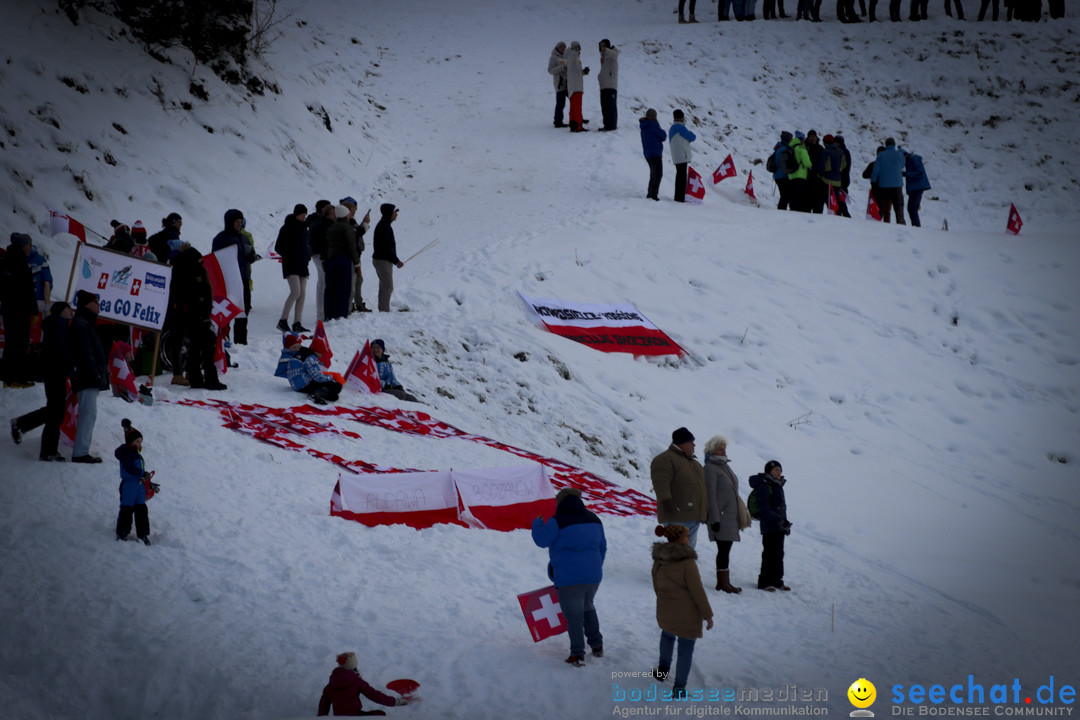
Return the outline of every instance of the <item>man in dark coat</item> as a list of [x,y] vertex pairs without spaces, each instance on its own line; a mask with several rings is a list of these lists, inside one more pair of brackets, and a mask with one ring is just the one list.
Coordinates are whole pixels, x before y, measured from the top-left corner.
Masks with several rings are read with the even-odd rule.
[[379,279],[378,308],[379,312],[390,312],[390,300],[393,290],[393,270],[395,266],[400,269],[403,265],[396,253],[396,242],[391,223],[397,219],[398,211],[395,205],[388,203],[380,205],[381,218],[374,230],[372,259]]
[[[326,320],[324,300],[326,283],[324,262],[326,258],[327,250],[326,232],[333,220],[334,207],[330,201],[325,199],[320,199],[316,204],[315,213],[309,215],[307,221],[309,244],[309,255],[316,274],[316,316],[319,321]],[[327,212],[329,207],[329,217]]]
[[340,204],[334,207],[335,220],[326,231],[327,247],[325,261],[326,285],[324,303],[326,320],[348,317],[350,292],[360,259],[355,233],[349,218],[350,210],[347,206]]
[[778,461],[772,460],[765,465],[765,472],[749,477],[749,483],[755,494],[759,511],[760,529],[763,547],[758,584],[758,588],[772,592],[778,590],[791,591],[783,582],[784,568],[784,547],[785,537],[791,533],[791,524],[787,519],[784,487],[786,480],[782,473],[782,467]]
[[640,133],[644,156],[649,166],[650,176],[647,192],[647,198],[659,201],[658,192],[663,173],[662,168],[663,144],[668,135],[658,123],[656,110],[651,108],[646,111],[646,116],[639,119]]
[[232,245],[236,246],[237,260],[241,277],[243,282],[244,308],[245,317],[237,318],[233,321],[233,331],[232,338],[235,343],[247,345],[247,315],[251,309],[251,285],[250,262],[247,254],[248,250],[248,241],[241,231],[244,224],[244,217],[241,211],[234,209],[228,209],[224,216],[224,229],[214,237],[212,244],[212,251],[217,251]]
[[286,299],[277,328],[283,332],[290,332],[288,317],[290,310],[294,310],[294,322],[291,328],[292,332],[310,332],[301,323],[306,293],[306,287],[309,274],[308,269],[310,258],[307,220],[307,207],[297,203],[292,214],[286,217],[275,244],[275,250],[281,257],[282,273],[289,286],[289,294]]
[[72,371],[73,362],[69,345],[69,323],[73,316],[72,308],[65,302],[55,302],[50,309],[50,315],[43,322],[43,337],[41,358],[46,397],[46,406],[11,421],[13,439],[18,445],[21,441],[23,434],[40,425],[44,425],[39,455],[39,460],[49,462],[66,460],[58,451],[60,429],[65,413],[67,381]]
[[39,311],[37,303],[32,270],[28,261],[32,248],[30,236],[22,233],[12,233],[9,245],[0,266],[0,300],[4,324],[5,340],[3,363],[3,377],[6,387],[17,388],[33,387],[27,360],[32,321]]
[[695,548],[698,529],[708,518],[708,500],[703,467],[694,457],[695,437],[686,427],[680,427],[672,433],[672,441],[668,449],[653,458],[650,468],[650,475],[657,502],[657,521],[664,525],[679,524],[688,528],[691,546]]
[[72,378],[72,390],[78,396],[78,413],[72,460],[76,463],[102,463],[102,458],[89,454],[96,418],[98,392],[109,389],[109,376],[106,356],[95,328],[100,310],[98,296],[84,290],[76,292],[76,311],[70,327],[69,342],[73,363]]
[[213,295],[208,276],[202,261],[202,254],[188,244],[173,260],[173,285],[176,291],[175,299],[179,306],[179,314],[182,319],[183,331],[187,344],[186,364],[187,380],[190,387],[214,390],[226,390],[226,386],[219,381],[214,360],[216,336],[211,324],[211,316],[213,309]]

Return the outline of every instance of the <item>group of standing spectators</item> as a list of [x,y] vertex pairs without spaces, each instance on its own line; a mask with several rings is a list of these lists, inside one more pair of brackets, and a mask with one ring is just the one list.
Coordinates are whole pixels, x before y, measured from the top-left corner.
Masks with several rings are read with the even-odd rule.
[[[1043,8],[1043,0],[999,0],[981,0],[978,20],[983,21],[992,2],[992,20],[999,20],[999,4],[1004,3],[1007,20],[1037,21],[1041,19]],[[877,7],[880,0],[869,0],[869,9],[866,0],[858,0],[859,12],[855,9],[856,0],[835,0],[836,19],[844,23],[857,23],[868,17],[869,22],[877,21]],[[718,21],[752,21],[756,19],[757,0],[717,0]],[[823,0],[789,0],[790,4],[795,6],[795,19],[822,23],[821,12]],[[762,19],[783,19],[789,17],[785,10],[784,0],[762,0]],[[928,0],[908,0],[907,21],[928,20]],[[697,0],[689,0],[689,16],[686,15],[687,0],[678,0],[678,23],[697,23],[696,12]],[[904,20],[903,0],[887,0],[889,19],[895,23]],[[944,12],[952,18],[954,4],[958,21],[965,19],[962,0],[944,0]],[[1064,0],[1047,0],[1050,18],[1064,17]]]
[[689,163],[692,156],[691,143],[696,140],[696,135],[686,127],[684,112],[677,108],[673,113],[673,123],[666,133],[659,124],[656,109],[649,108],[644,117],[639,119],[639,124],[643,153],[649,167],[650,174],[646,197],[658,201],[659,186],[663,175],[663,143],[666,138],[669,142],[672,162],[676,170],[674,197],[675,202],[685,202],[685,198]]
[[[585,126],[589,121],[583,118],[582,103],[584,88],[584,77],[590,73],[590,68],[581,64],[581,44],[577,41],[572,41],[568,49],[566,42],[559,41],[555,46],[549,58],[548,71],[552,77],[556,96],[554,127],[559,128],[568,127],[563,121],[566,104],[569,99],[569,127],[571,132],[584,132],[588,130]],[[600,93],[600,103],[603,121],[600,131],[613,131],[617,129],[618,121],[617,99],[618,81],[618,62],[620,51],[606,38],[598,43],[601,66],[597,75]]]

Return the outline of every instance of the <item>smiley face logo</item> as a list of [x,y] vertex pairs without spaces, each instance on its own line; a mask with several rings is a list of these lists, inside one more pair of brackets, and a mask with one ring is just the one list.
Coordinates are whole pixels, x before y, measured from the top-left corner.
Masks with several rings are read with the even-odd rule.
[[850,686],[847,693],[849,700],[854,707],[862,709],[867,708],[873,704],[876,698],[876,688],[872,683],[864,678],[860,678]]

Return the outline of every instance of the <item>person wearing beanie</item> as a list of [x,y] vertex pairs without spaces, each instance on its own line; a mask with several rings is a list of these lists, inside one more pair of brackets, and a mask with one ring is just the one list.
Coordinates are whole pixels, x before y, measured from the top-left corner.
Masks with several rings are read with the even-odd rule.
[[655,201],[659,201],[658,193],[663,174],[663,144],[667,135],[658,122],[656,109],[648,109],[644,118],[639,119],[639,124],[643,153],[649,167],[650,174],[646,197]]
[[740,531],[752,525],[748,510],[740,499],[738,478],[730,466],[730,461],[727,455],[727,440],[720,434],[709,439],[704,446],[705,453],[704,472],[708,501],[708,537],[717,545],[716,564],[716,589],[731,594],[741,593],[742,589],[730,583],[730,553],[733,543],[740,541]]
[[289,293],[285,301],[277,327],[282,332],[289,332],[288,317],[290,310],[294,310],[294,321],[290,329],[296,332],[310,332],[302,324],[302,318],[309,272],[308,268],[310,257],[306,206],[297,203],[292,213],[286,217],[278,235],[275,245],[275,250],[281,257],[282,274],[288,285]]
[[0,288],[0,304],[4,326],[5,342],[2,363],[2,373],[5,387],[23,389],[33,387],[28,357],[32,324],[39,311],[34,284],[33,272],[29,261],[32,251],[32,240],[27,234],[15,232],[10,235],[10,245],[0,261],[0,271],[4,276]]
[[531,530],[533,542],[540,548],[549,548],[548,574],[558,591],[560,605],[566,622],[570,645],[570,653],[565,662],[579,667],[584,665],[586,642],[590,648],[593,656],[598,658],[603,656],[603,637],[594,603],[594,599],[603,577],[603,568],[607,547],[605,532],[601,520],[586,508],[580,496],[567,492],[556,505],[554,515],[546,521],[540,516],[534,519]]
[[215,236],[212,242],[212,251],[215,252],[231,246],[236,246],[237,262],[243,285],[243,293],[244,313],[242,317],[237,317],[232,324],[232,341],[240,345],[247,345],[247,317],[251,310],[251,259],[248,250],[248,240],[244,233],[244,217],[242,211],[235,209],[228,209],[224,215],[224,229]]
[[372,354],[383,392],[391,394],[400,399],[411,402],[420,402],[417,398],[404,389],[395,376],[389,357],[385,352],[385,345],[383,339],[375,339],[370,342]]
[[804,146],[810,161],[810,166],[807,171],[807,201],[809,212],[816,214],[823,214],[827,198],[827,186],[823,183],[818,171],[820,164],[821,155],[824,149],[815,130],[807,130]]
[[573,41],[565,55],[567,86],[567,92],[570,102],[569,119],[570,131],[575,133],[588,131],[584,127],[585,121],[582,115],[582,104],[584,84],[584,76],[589,74],[589,67],[583,67],[580,58],[581,46],[578,41]]
[[794,204],[792,200],[791,185],[789,177],[788,157],[793,157],[793,151],[790,145],[793,135],[787,131],[782,131],[780,141],[774,146],[770,160],[767,164],[767,169],[772,168],[771,172],[779,194],[777,209],[782,210],[795,210]]
[[[357,201],[351,195],[340,200],[341,205],[349,210],[347,217],[355,235],[357,248],[357,256],[361,257],[366,247],[364,236],[366,232],[370,227],[370,212],[365,216],[362,222],[358,223],[355,218],[358,207]],[[363,283],[362,258],[353,267],[354,282],[350,289],[349,306],[349,312],[371,312],[370,308],[364,303],[361,292]]]
[[141,452],[143,441],[143,435],[132,426],[130,420],[125,419],[121,422],[124,433],[124,443],[115,449],[114,454],[120,465],[121,484],[119,488],[120,498],[120,507],[116,527],[116,540],[125,542],[130,534],[133,517],[137,538],[147,546],[152,545],[149,538],[150,528],[146,502],[148,498],[147,485],[154,491],[159,489],[157,485],[150,482],[153,473],[147,471]]
[[658,665],[651,675],[659,681],[666,681],[670,671],[676,644],[678,649],[673,691],[670,698],[677,700],[686,698],[686,687],[696,640],[702,637],[702,622],[709,631],[714,626],[712,609],[702,583],[697,566],[697,554],[691,546],[686,528],[680,525],[659,526],[655,528],[654,535],[665,539],[652,545],[652,582],[656,599],[656,619],[661,631],[659,658]]
[[276,377],[286,378],[293,390],[307,394],[316,405],[324,405],[337,401],[343,385],[326,373],[318,354],[309,348],[302,347],[300,336],[292,332],[288,332],[283,335],[282,342],[283,347],[275,373]]
[[363,711],[361,696],[379,704],[390,707],[407,705],[411,700],[407,697],[395,698],[374,688],[359,676],[357,655],[353,652],[346,652],[337,655],[337,665],[331,673],[328,684],[323,688],[317,712],[317,716],[329,716],[332,711],[334,716],[352,716],[385,715],[384,711]]
[[[931,188],[923,162],[922,157],[904,150],[902,152],[905,158],[905,167],[904,174],[906,185],[906,190],[908,195],[907,206],[910,222],[913,227],[921,227],[921,222],[919,214],[922,196],[925,191]],[[900,214],[899,208],[896,213]]]
[[852,163],[851,152],[847,149],[844,137],[838,133],[834,137],[834,144],[839,147],[844,159],[841,172],[841,190],[840,197],[838,202],[840,213],[843,217],[851,217],[847,206],[847,202],[850,184],[850,175]]
[[326,281],[324,307],[327,320],[347,317],[349,313],[350,294],[352,290],[352,281],[359,263],[359,254],[355,231],[350,221],[350,209],[342,203],[334,207],[334,222],[326,229],[326,254],[324,258]]
[[136,257],[144,258],[148,255],[153,255],[153,257],[145,259],[157,260],[157,256],[153,254],[148,242],[148,237],[146,229],[141,220],[137,220],[131,230],[131,234],[133,241],[133,246],[129,254]]
[[684,123],[685,119],[682,109],[676,109],[673,113],[673,123],[669,129],[668,134],[669,144],[672,161],[676,169],[674,200],[681,203],[685,201],[685,195],[687,179],[687,168],[692,155],[690,144],[696,140],[696,135],[687,129]]
[[79,410],[73,447],[72,463],[101,463],[102,459],[89,453],[96,421],[98,392],[109,389],[109,380],[107,360],[96,329],[100,307],[97,295],[81,289],[76,294],[76,310],[70,326],[68,339],[73,365],[71,380],[71,391],[77,394]]
[[650,466],[650,474],[657,504],[657,519],[662,525],[679,524],[685,526],[689,532],[691,547],[696,547],[697,528],[708,519],[708,501],[703,466],[694,458],[695,438],[686,427],[680,427],[672,433],[671,445],[663,452],[654,457]]
[[836,143],[833,135],[827,133],[822,140],[824,144],[817,161],[817,175],[825,190],[827,203],[830,192],[835,197],[837,206],[837,214],[843,216],[847,213],[845,195],[842,189],[843,174],[847,167],[847,160],[841,147]]
[[106,248],[126,255],[131,253],[134,243],[129,226],[114,219],[109,222],[113,230],[113,234],[107,242]]
[[[169,312],[172,319],[166,322],[171,325],[170,335],[175,334],[165,345],[174,375],[172,383],[193,388],[222,391],[227,389],[226,385],[220,382],[214,360],[217,335],[212,327],[213,297],[208,275],[202,260],[203,256],[198,250],[184,242],[180,250],[172,259],[173,274],[170,286]],[[182,369],[180,363],[186,343],[186,366]]]
[[374,229],[372,260],[379,280],[378,303],[378,311],[383,312],[390,312],[390,300],[394,289],[393,272],[395,267],[399,269],[403,267],[403,263],[399,259],[396,252],[396,241],[392,223],[398,218],[398,209],[394,204],[385,203],[380,206],[381,218]]
[[808,184],[808,176],[812,163],[804,141],[807,136],[801,131],[796,131],[793,138],[789,143],[790,151],[794,157],[796,170],[788,173],[790,201],[793,210],[801,212],[810,212],[811,200]]
[[180,235],[182,224],[182,217],[174,211],[161,221],[162,229],[150,236],[147,240],[148,246],[158,262],[167,263],[180,251],[181,242]]
[[770,460],[765,466],[764,473],[757,474],[749,478],[749,483],[755,496],[759,513],[760,529],[763,548],[761,558],[761,568],[758,580],[758,588],[771,592],[778,590],[791,591],[790,587],[784,584],[784,545],[786,536],[790,534],[792,525],[787,518],[786,502],[784,488],[786,483],[781,464],[775,460]]
[[316,315],[317,321],[325,320],[325,305],[324,301],[326,282],[324,261],[327,254],[326,232],[335,219],[335,206],[329,200],[321,199],[316,202],[315,212],[309,215],[307,221],[311,266],[315,268],[316,280],[315,296],[316,302]]
[[554,113],[554,128],[567,127],[563,120],[567,94],[567,70],[565,52],[567,47],[565,42],[559,41],[555,45],[549,58],[548,71],[553,78],[553,83],[556,95],[556,101]]
[[46,405],[11,421],[12,437],[16,444],[20,444],[24,433],[44,424],[38,460],[48,462],[61,462],[66,459],[58,451],[60,430],[65,414],[67,380],[71,373],[73,364],[68,342],[69,325],[74,310],[65,302],[56,302],[51,306],[49,315],[42,323],[43,338],[41,348],[41,365],[45,387]]
[[870,179],[873,186],[877,186],[877,199],[883,223],[891,223],[892,211],[895,210],[896,224],[905,225],[904,214],[904,197],[903,193],[905,161],[904,154],[897,148],[894,138],[888,138],[882,151],[876,157]]
[[601,67],[597,75],[600,91],[600,101],[603,120],[603,125],[600,129],[601,132],[616,130],[618,117],[617,110],[618,60],[620,51],[607,39],[602,39],[599,44],[599,50],[601,58]]

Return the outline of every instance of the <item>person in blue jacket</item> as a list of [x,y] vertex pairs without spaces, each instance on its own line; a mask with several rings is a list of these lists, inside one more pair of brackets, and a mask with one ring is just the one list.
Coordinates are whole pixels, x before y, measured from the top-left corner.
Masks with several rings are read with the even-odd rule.
[[545,522],[541,516],[533,520],[532,537],[537,546],[549,549],[549,575],[558,591],[560,605],[567,624],[571,647],[567,663],[583,667],[586,641],[590,647],[594,657],[603,657],[603,638],[593,600],[603,576],[602,570],[607,548],[604,530],[600,519],[586,508],[577,488],[565,488],[556,497],[556,510],[554,516]]
[[251,309],[251,267],[247,254],[248,242],[242,231],[244,224],[244,217],[242,212],[236,209],[228,209],[224,216],[224,229],[216,235],[212,242],[212,251],[215,252],[235,244],[240,274],[243,282],[244,302],[244,317],[234,319],[233,324],[232,341],[238,344],[247,345],[247,315]]
[[782,465],[774,459],[765,464],[765,473],[755,475],[749,478],[749,484],[756,494],[763,548],[761,559],[761,567],[757,588],[771,592],[778,590],[791,591],[790,587],[783,583],[784,567],[784,545],[786,536],[790,534],[792,525],[787,518],[786,502],[784,488],[787,479],[783,477]]
[[663,173],[662,168],[663,144],[667,135],[657,121],[657,111],[651,108],[646,111],[645,117],[639,119],[640,133],[644,156],[649,166],[650,175],[647,193],[647,198],[659,201],[658,192]]
[[385,353],[385,342],[381,339],[375,339],[370,342],[371,349],[377,372],[382,388],[382,392],[390,394],[402,400],[413,402],[420,402],[417,398],[404,389],[395,376],[389,355]]
[[896,208],[896,224],[905,225],[903,210],[904,204],[903,194],[905,159],[901,151],[897,149],[894,138],[887,138],[885,145],[885,149],[877,155],[870,178],[872,185],[876,184],[878,190],[876,195],[883,222],[889,223],[892,208]]
[[286,378],[294,391],[307,393],[315,404],[322,405],[337,401],[342,385],[325,373],[320,358],[313,350],[301,346],[300,336],[292,332],[283,334],[283,348],[274,376]]
[[[153,475],[146,470],[145,462],[141,455],[143,440],[142,434],[132,426],[130,420],[124,419],[121,424],[124,430],[125,443],[115,450],[114,455],[120,464],[121,483],[119,487],[120,499],[120,508],[116,528],[117,541],[126,541],[129,536],[134,515],[136,535],[147,546],[151,545],[149,538],[150,528],[146,503],[147,499],[146,484]],[[153,489],[158,489],[156,484],[150,484]]]
[[921,156],[903,150],[905,161],[905,170],[906,188],[908,196],[907,207],[910,222],[913,227],[921,227],[919,213],[922,196],[925,190],[931,189]]

